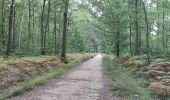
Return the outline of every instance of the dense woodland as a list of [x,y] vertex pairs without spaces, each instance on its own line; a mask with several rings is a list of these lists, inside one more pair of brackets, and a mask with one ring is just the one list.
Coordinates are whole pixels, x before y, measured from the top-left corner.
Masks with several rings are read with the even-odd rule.
[[[96,63],[105,70],[113,82],[112,87],[113,92],[120,93],[120,97],[129,98],[126,100],[131,100],[139,98],[139,100],[170,100],[170,31],[170,0],[0,0],[0,100],[2,95],[4,99],[18,95],[37,86],[45,84],[49,81],[63,74],[74,65],[88,60],[94,57],[95,53],[100,53],[104,54],[96,57]],[[13,91],[15,92],[10,93],[13,86],[22,86]],[[88,64],[88,67],[94,66]],[[41,76],[41,78],[36,79]]]
[[57,54],[61,53],[64,58],[66,52],[94,52],[111,53],[115,53],[118,57],[121,55],[139,55],[144,54],[148,55],[148,63],[150,56],[154,56],[167,57],[169,54],[169,36],[170,38],[169,29],[169,1],[167,0],[110,0],[67,0],[5,0],[1,0],[0,7],[0,49],[0,54],[5,57],[11,55],[25,55],[52,54]]
[[0,44],[1,55],[5,56],[14,55],[36,55],[43,54],[41,55],[48,54],[59,54],[63,50],[62,56],[65,56],[66,48],[67,44],[67,52],[89,52],[93,51],[93,45],[97,45],[96,34],[97,34],[96,29],[94,29],[88,24],[91,19],[93,19],[91,15],[86,10],[82,8],[78,8],[78,4],[74,1],[62,0],[55,1],[55,0],[13,0],[6,1],[8,0],[1,0],[0,17]]

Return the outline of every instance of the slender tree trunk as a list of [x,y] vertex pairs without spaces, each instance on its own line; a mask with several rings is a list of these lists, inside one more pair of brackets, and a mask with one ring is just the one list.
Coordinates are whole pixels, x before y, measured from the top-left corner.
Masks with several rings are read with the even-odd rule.
[[5,10],[4,12],[5,8],[5,0],[2,0],[2,7],[1,12],[2,10],[1,14],[2,12],[2,27],[1,25],[2,29],[1,27],[2,40],[1,39],[2,43],[2,48],[5,44],[5,38],[4,40],[5,27],[4,28],[5,21]]
[[162,38],[162,45],[164,49],[165,47],[165,12],[163,12],[163,23],[162,27],[163,31]]
[[57,18],[56,20],[57,16],[57,4],[55,5],[54,18],[54,43],[55,53],[57,53]]
[[[157,27],[158,27],[157,36],[158,46],[159,48],[160,39],[159,41],[160,31],[160,22],[159,17],[160,19],[160,14],[158,12],[158,18]],[[159,3],[157,3],[157,10],[159,10]]]
[[14,18],[13,20],[14,10],[14,1],[16,0],[9,0],[10,2],[9,15],[9,21],[8,34],[8,42],[7,47],[6,56],[9,56],[10,53],[12,48],[12,44],[13,34],[13,24]]
[[69,0],[66,0],[65,3],[64,17],[63,30],[62,44],[62,48],[61,57],[63,62],[67,63],[66,57],[66,53],[67,41],[67,34],[68,20],[68,10],[69,4]]
[[139,47],[139,33],[138,20],[138,0],[135,0],[135,8],[136,6],[135,15],[136,13],[135,18],[136,16],[135,21],[136,31],[135,44],[135,54],[138,55],[139,55],[140,52]]
[[12,49],[15,49],[16,47],[16,43],[15,45],[16,41],[15,38],[16,40],[16,26],[17,28],[16,21],[16,10],[14,5],[14,10],[13,21],[13,27],[12,25],[13,29],[12,44]]
[[45,35],[44,22],[45,6],[46,0],[43,0],[42,14],[41,17],[41,54],[44,55],[45,53]]
[[141,2],[143,6],[144,13],[145,17],[146,29],[146,36],[147,50],[147,57],[148,65],[150,63],[149,50],[149,29],[148,18],[145,4],[143,0],[141,0]]
[[21,46],[22,46],[21,42],[22,38],[22,31],[23,19],[23,14],[20,18],[20,22],[19,35],[18,42],[19,48],[21,51]]
[[32,23],[32,39],[33,49],[35,45],[35,39],[34,41],[35,37],[35,32],[34,34],[35,30],[34,32],[35,28],[34,29],[35,25],[35,2],[36,1],[32,0],[33,7],[33,11],[31,12],[33,12]]
[[45,33],[44,41],[44,45],[46,48],[46,44],[47,32],[49,33],[49,21],[51,9],[51,0],[49,0],[48,3],[48,8],[47,19],[45,29],[44,35]]
[[118,57],[120,56],[120,32],[117,32],[116,47],[117,51],[116,49],[117,54],[117,58]]
[[3,49],[5,44],[4,37],[4,29],[5,17],[4,10],[5,6],[4,8],[5,3],[4,5],[5,1],[6,0],[1,0],[0,5],[0,47],[1,45],[0,50],[1,48],[0,53],[1,54],[3,55]]
[[132,27],[131,23],[132,25],[131,20],[131,12],[130,8],[131,10],[131,5],[130,0],[129,1],[128,7],[129,11],[129,21],[130,19],[129,24],[129,32],[130,30],[129,39],[130,51],[131,57],[133,53],[132,50]]
[[0,0],[0,57],[2,54],[2,47],[3,49],[2,40],[2,2]]
[[[57,54],[61,53],[62,47],[62,35],[61,33],[62,29],[61,31],[62,24],[60,22],[59,26],[58,33],[57,41],[58,39],[58,44],[57,48],[58,46],[57,53]],[[60,14],[61,16],[61,13]],[[60,18],[61,20],[61,17]]]
[[[168,49],[168,29],[167,31],[168,27],[168,24],[166,20],[166,33],[165,38],[166,36],[165,41],[166,49]],[[168,14],[167,15],[168,17]],[[167,18],[167,20],[168,20],[168,19]]]
[[28,30],[29,34],[28,45],[28,52],[31,46],[31,0],[29,0],[29,17]]
[[130,27],[129,28],[130,32],[129,36],[130,34],[129,38],[130,36],[129,40],[130,44],[130,51],[131,57],[133,55],[132,46],[132,32],[131,21],[130,23]]
[[[163,18],[162,19],[163,23],[162,28],[163,32],[162,37],[162,48],[165,48],[166,46],[166,36],[165,38],[166,34],[165,31],[166,33],[165,29],[166,31],[165,26],[165,12],[164,10],[162,16]],[[166,7],[167,0],[163,2],[163,8],[167,8]]]

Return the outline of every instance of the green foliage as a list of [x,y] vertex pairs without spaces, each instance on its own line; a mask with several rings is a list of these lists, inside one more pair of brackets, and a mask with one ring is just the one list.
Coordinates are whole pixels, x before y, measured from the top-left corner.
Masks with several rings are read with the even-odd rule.
[[122,96],[128,100],[154,100],[150,95],[150,93],[148,89],[141,87],[141,84],[144,83],[143,80],[138,80],[134,79],[130,73],[131,72],[125,69],[110,58],[108,57],[104,57],[103,60],[103,64],[104,68],[113,82],[113,87],[112,85],[113,92],[118,92],[120,96]]
[[[29,0],[31,1],[30,10],[31,16],[29,16],[29,1],[24,1],[20,0],[15,2],[15,9],[14,24],[15,24],[13,28],[14,28],[13,33],[14,31],[12,54],[10,55],[14,56],[33,55],[40,55],[41,53],[41,35],[40,26],[42,6],[43,6],[42,2],[38,0]],[[70,1],[69,12],[69,21],[68,36],[69,34],[68,41],[68,47],[67,47],[69,52],[84,52],[88,50],[90,48],[86,45],[92,44],[91,41],[86,40],[88,35],[85,34],[91,34],[92,32],[87,33],[87,28],[89,23],[86,22],[90,19],[92,19],[90,14],[85,10],[80,8],[75,1]],[[49,15],[50,13],[49,19],[49,23],[47,23],[48,7],[48,0],[46,0],[45,8],[44,21],[43,19],[44,24],[44,28],[48,29],[47,30],[45,37],[45,50],[46,54],[59,54],[61,50],[62,30],[63,32],[62,26],[63,28],[63,18],[64,4],[63,0],[59,0],[56,2],[55,0],[51,0],[51,5]],[[5,20],[1,23],[5,26],[1,27],[1,25],[0,24],[0,29],[3,28],[4,31],[2,39],[4,40],[2,46],[0,45],[1,50],[3,47],[3,53],[5,53],[7,44],[8,36],[8,14],[9,10],[7,5],[9,4],[5,0],[1,0],[0,2],[3,6],[3,8],[0,7],[0,12],[2,8],[4,12],[2,12],[4,16],[0,16],[5,18],[3,19]],[[30,24],[30,34],[29,31],[29,22]],[[2,2],[5,1],[4,3]]]

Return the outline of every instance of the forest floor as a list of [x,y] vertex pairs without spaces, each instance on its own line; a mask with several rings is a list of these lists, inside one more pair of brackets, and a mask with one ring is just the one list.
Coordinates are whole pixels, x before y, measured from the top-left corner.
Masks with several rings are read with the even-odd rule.
[[[103,68],[101,67],[102,61],[102,56],[99,55],[92,59],[73,69],[69,72],[64,75],[58,79],[52,81],[47,84],[48,85],[41,86],[25,93],[25,94],[15,97],[11,98],[11,100],[113,100],[113,95],[111,91],[110,92],[111,87],[110,83],[106,76],[105,76],[103,72]],[[120,98],[118,98],[115,96],[114,95],[114,100],[120,100]]]
[[[115,58],[117,57],[105,55],[103,58],[100,54],[96,56],[88,54],[73,54],[68,56],[68,64],[64,64],[58,60],[60,59],[52,56],[46,57],[44,55],[43,59],[39,59],[42,57],[30,58],[22,58],[14,62],[10,60],[4,64],[8,65],[10,67],[1,67],[0,75],[0,89],[0,94],[6,93],[4,87],[9,88],[6,90],[10,90],[12,86],[20,85],[19,86],[25,85],[20,88],[15,90],[12,94],[8,95],[9,100],[170,100],[170,95],[169,97],[170,89],[170,63],[168,59],[152,59],[150,64],[147,66],[146,55],[139,56]],[[24,82],[29,82],[27,84],[20,84]],[[30,59],[34,59],[34,61],[30,61]],[[81,64],[84,60],[85,62]],[[3,76],[8,75],[5,77]]]
[[117,92],[119,97],[120,96],[121,96],[127,100],[170,100],[170,64],[169,59],[161,58],[152,58],[150,64],[147,64],[146,55],[140,55],[142,56],[125,57],[117,58],[113,56],[105,56],[103,60],[103,65],[105,70],[109,76],[109,77],[112,81],[112,88],[113,92]]

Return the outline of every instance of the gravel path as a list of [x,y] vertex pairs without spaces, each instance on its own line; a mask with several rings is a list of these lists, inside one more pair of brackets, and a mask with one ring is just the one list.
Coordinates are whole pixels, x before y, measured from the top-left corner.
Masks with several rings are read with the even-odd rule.
[[46,85],[38,87],[37,88],[27,92],[24,94],[23,95],[11,98],[11,100],[117,100],[119,100],[114,97],[114,99],[113,99],[111,95],[112,95],[111,91],[109,91],[110,88],[108,79],[106,77],[103,73],[103,70],[101,66],[102,60],[102,56],[98,55],[92,59],[75,68],[58,79],[54,80],[50,82]]

